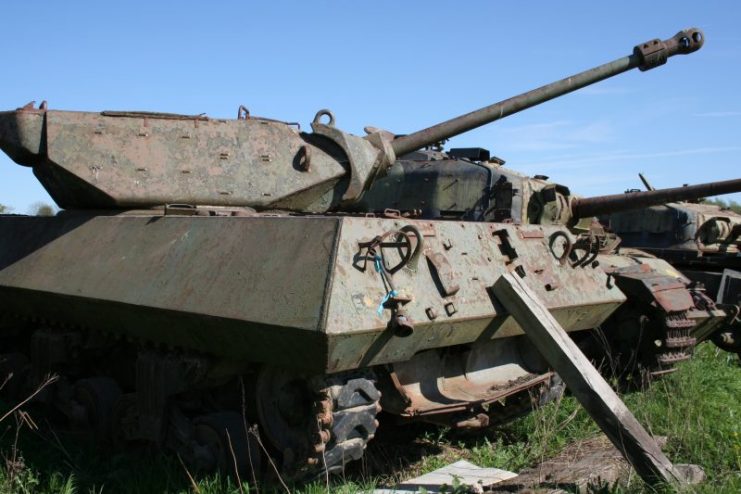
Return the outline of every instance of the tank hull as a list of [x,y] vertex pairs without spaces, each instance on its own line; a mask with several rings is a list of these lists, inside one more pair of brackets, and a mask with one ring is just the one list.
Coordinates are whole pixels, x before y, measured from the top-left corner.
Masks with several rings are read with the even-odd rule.
[[[600,269],[563,266],[549,250],[548,239],[556,231],[571,235],[565,230],[555,227],[348,217],[206,217],[192,216],[67,214],[51,218],[12,216],[0,217],[0,307],[5,314],[34,318],[52,324],[77,326],[147,342],[160,343],[240,362],[267,362],[325,373],[407,360],[422,350],[524,334],[514,321],[503,313],[487,290],[502,273],[522,266],[528,280],[568,331],[596,328],[626,299]],[[409,300],[404,307],[415,328],[413,334],[401,337],[388,330],[391,310],[378,307],[386,294],[378,272],[358,267],[359,244],[403,225],[414,225],[422,234],[424,253],[413,268],[408,266],[393,275],[398,291]],[[507,238],[509,257],[501,249],[501,231],[510,232]],[[459,286],[455,294],[443,294],[440,283]],[[444,267],[435,268],[428,260],[432,254]]]

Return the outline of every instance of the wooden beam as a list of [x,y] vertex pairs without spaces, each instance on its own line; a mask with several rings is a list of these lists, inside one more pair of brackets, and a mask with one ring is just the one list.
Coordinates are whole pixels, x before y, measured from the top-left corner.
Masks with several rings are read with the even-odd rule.
[[546,308],[537,295],[521,278],[510,273],[502,276],[493,286],[493,292],[499,302],[514,318],[549,364],[562,378],[572,393],[615,446],[646,482],[653,485],[662,482],[676,485],[682,483],[682,478],[656,442],[641,425],[630,411]]

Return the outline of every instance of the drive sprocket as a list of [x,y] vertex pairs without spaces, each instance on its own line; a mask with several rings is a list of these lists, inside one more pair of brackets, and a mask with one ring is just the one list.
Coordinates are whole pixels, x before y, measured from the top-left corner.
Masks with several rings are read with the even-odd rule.
[[355,372],[330,376],[298,377],[294,373],[281,369],[266,367],[258,375],[256,388],[258,417],[261,429],[276,455],[280,457],[283,474],[293,478],[304,478],[341,471],[349,461],[356,460],[362,456],[367,444],[374,436],[378,423],[375,417],[380,410],[380,393],[374,384],[375,378],[371,372]]

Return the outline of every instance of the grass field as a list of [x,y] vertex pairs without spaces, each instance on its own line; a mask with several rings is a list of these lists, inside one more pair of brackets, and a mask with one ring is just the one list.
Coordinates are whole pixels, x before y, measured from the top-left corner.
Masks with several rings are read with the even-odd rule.
[[[571,442],[596,435],[600,432],[573,398],[567,397],[503,427],[475,435],[467,435],[425,425],[398,427],[383,422],[377,438],[371,444],[363,461],[349,468],[344,477],[331,478],[329,486],[323,481],[289,490],[299,493],[353,493],[365,491],[380,483],[390,483],[435,469],[457,459],[467,459],[477,464],[518,471],[556,454]],[[33,416],[39,430],[33,431],[27,426],[17,428],[17,413],[0,424],[0,448],[4,457],[4,468],[0,469],[0,493],[67,493],[150,492],[248,493],[285,492],[284,488],[251,485],[244,480],[241,486],[230,479],[216,475],[190,477],[177,458],[167,457],[147,449],[132,450],[125,454],[95,451],[84,438],[68,434],[56,435],[40,416]],[[709,479],[691,492],[714,493],[741,493],[741,369],[737,356],[717,351],[711,344],[702,344],[692,361],[681,365],[679,370],[642,393],[631,393],[623,397],[636,416],[653,434],[669,436],[666,453],[675,463],[699,463],[705,470]],[[649,492],[639,479],[634,478],[624,485],[612,486],[604,492]]]

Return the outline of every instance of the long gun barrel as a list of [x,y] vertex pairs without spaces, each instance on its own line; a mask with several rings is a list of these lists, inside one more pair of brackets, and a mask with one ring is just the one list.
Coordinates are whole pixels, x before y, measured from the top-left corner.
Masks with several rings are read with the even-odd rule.
[[665,203],[696,199],[730,193],[741,192],[741,179],[728,180],[680,187],[601,196],[586,198],[574,198],[571,202],[572,218],[577,219],[615,212],[632,210]]
[[391,143],[397,157],[444,140],[555,98],[635,68],[645,71],[664,64],[669,57],[679,54],[689,54],[701,48],[704,42],[704,36],[701,30],[693,27],[679,32],[673,37],[663,41],[656,39],[636,46],[632,54],[552,83],[416,132],[396,138]]

